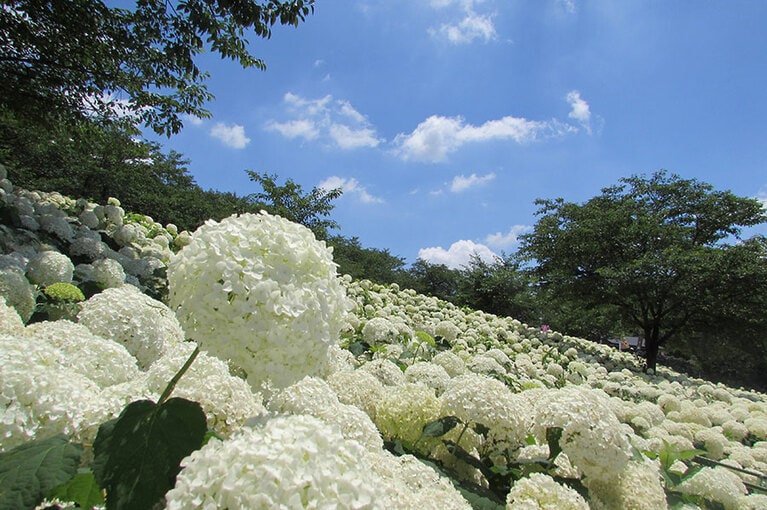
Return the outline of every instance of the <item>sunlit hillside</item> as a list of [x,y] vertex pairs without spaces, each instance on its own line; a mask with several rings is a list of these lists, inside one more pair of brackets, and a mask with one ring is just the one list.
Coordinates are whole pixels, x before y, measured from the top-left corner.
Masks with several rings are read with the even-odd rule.
[[116,199],[104,204],[16,188],[0,169],[0,296],[0,508],[150,507],[185,508],[473,508],[548,509],[767,508],[767,395],[692,378],[663,367],[648,376],[633,355],[555,331],[543,331],[510,318],[467,309],[393,285],[383,286],[337,274],[331,251],[306,228],[270,214],[249,214],[208,223],[192,234],[124,210]]

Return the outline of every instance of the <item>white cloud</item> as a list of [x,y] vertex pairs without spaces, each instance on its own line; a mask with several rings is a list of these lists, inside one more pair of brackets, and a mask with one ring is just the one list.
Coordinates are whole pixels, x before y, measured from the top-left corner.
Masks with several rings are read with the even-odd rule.
[[195,126],[199,126],[203,124],[203,119],[199,117],[193,115],[187,114],[183,114],[182,117],[183,121],[190,124]]
[[519,243],[519,235],[532,231],[533,227],[526,225],[513,225],[508,232],[504,234],[499,232],[487,236],[486,243],[490,246],[500,249],[506,249],[515,248]]
[[377,138],[375,130],[369,123],[366,117],[358,111],[347,100],[334,100],[330,94],[318,99],[308,99],[289,92],[283,96],[283,101],[286,107],[286,114],[292,118],[284,121],[270,120],[263,126],[267,130],[278,132],[287,138],[301,137],[307,140],[319,140],[330,145],[346,150],[377,146],[384,140]]
[[764,208],[767,209],[767,189],[761,189],[755,199],[761,202]]
[[250,141],[250,138],[246,137],[244,127],[236,124],[229,126],[220,122],[214,125],[210,132],[211,136],[221,141],[225,145],[237,149],[242,149],[246,147]]
[[353,129],[348,126],[340,124],[332,124],[329,129],[329,135],[341,149],[352,149],[364,147],[376,147],[381,141],[375,137],[375,131],[369,128]]
[[438,162],[445,161],[449,153],[453,152],[466,143],[509,139],[520,144],[536,140],[540,135],[552,130],[557,131],[561,126],[548,122],[532,121],[522,118],[508,116],[498,120],[489,121],[479,126],[467,125],[461,117],[447,117],[434,115],[422,122],[409,134],[399,133],[393,142],[398,146],[397,152],[403,159],[430,162]]
[[301,119],[280,123],[271,121],[266,124],[265,128],[270,131],[277,131],[285,137],[290,139],[299,138],[303,138],[307,140],[312,140],[317,138],[320,133],[313,121],[305,119]]
[[573,90],[567,94],[566,99],[571,106],[571,110],[568,117],[577,121],[584,127],[588,133],[591,133],[591,114],[589,104],[581,98],[579,91]]
[[455,176],[450,185],[450,191],[456,193],[464,191],[469,188],[481,185],[492,180],[497,176],[493,173],[487,174],[482,176],[478,176],[473,172],[469,177],[462,175]]
[[442,264],[452,269],[459,269],[468,264],[473,255],[476,255],[486,262],[491,263],[499,256],[485,245],[476,243],[470,240],[460,240],[453,243],[447,251],[441,247],[432,247],[419,249],[418,258],[423,260],[432,264]]
[[341,188],[345,196],[346,195],[355,195],[362,203],[384,203],[383,199],[372,195],[354,178],[344,178],[337,176],[332,176],[319,183],[318,187],[325,190],[331,190]]
[[432,34],[438,34],[444,37],[453,44],[465,44],[470,43],[477,39],[483,40],[485,42],[496,39],[497,36],[492,17],[480,15],[470,12],[458,24],[442,24],[438,32],[433,31]]
[[571,14],[575,14],[577,11],[577,5],[575,1],[576,0],[558,0],[558,4],[567,11],[567,13]]

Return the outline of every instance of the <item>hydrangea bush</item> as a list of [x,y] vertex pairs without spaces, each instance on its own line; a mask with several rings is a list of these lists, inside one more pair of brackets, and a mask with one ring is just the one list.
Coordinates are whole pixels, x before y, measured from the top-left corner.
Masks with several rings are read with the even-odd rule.
[[[101,424],[116,419],[129,403],[145,399],[159,401],[170,380],[174,396],[199,402],[212,438],[184,459],[165,501],[167,508],[405,508],[614,509],[699,508],[754,509],[767,507],[767,395],[713,384],[660,367],[655,375],[643,374],[640,360],[610,347],[529,326],[516,320],[463,309],[407,289],[338,277],[331,251],[303,227],[264,213],[209,222],[193,234],[124,211],[115,199],[105,205],[13,188],[0,166],[0,202],[10,222],[0,228],[0,455],[14,453],[18,447],[66,433],[73,443],[87,445],[81,461],[88,467],[91,444]],[[85,293],[67,302],[78,311],[67,319],[43,321],[40,309],[47,289],[59,285]],[[203,349],[179,379],[179,370],[198,345]]]

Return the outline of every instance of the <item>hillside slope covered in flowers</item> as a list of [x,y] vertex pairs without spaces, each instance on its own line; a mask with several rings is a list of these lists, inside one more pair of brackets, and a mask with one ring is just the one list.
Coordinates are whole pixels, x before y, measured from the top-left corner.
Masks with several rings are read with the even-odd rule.
[[84,447],[80,466],[88,471],[101,425],[117,418],[129,403],[143,399],[156,400],[198,345],[202,350],[174,387],[172,395],[200,403],[213,438],[182,460],[172,488],[163,496],[166,508],[495,508],[546,509],[767,508],[767,395],[708,383],[662,368],[654,375],[643,374],[635,357],[582,339],[532,328],[513,319],[465,309],[407,290],[337,275],[331,251],[305,228],[268,214],[238,216],[207,223],[193,234],[158,224],[146,216],[125,213],[117,201],[99,205],[58,195],[15,189],[0,168],[0,297],[0,479],[7,475],[9,458],[30,443],[63,434]]

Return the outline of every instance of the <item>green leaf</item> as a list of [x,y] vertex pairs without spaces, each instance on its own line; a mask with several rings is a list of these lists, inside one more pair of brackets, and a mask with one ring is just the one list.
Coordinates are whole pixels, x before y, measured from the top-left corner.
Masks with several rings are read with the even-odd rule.
[[451,430],[462,421],[460,419],[454,416],[447,416],[425,424],[422,430],[422,437],[439,437],[445,434]]
[[355,356],[359,356],[365,353],[371,346],[365,342],[361,341],[357,341],[349,345],[348,350]]
[[83,449],[81,445],[72,443],[63,434],[46,439],[30,442],[0,454],[0,510],[13,510],[23,508],[33,508],[39,503],[56,487],[66,482],[76,474]]
[[562,449],[559,442],[562,435],[563,429],[558,427],[551,427],[546,429],[546,438],[549,448],[549,460],[553,462],[556,458],[562,451]]
[[436,348],[437,345],[435,339],[431,335],[424,331],[416,331],[415,335],[419,343],[425,343],[431,346]]
[[128,405],[118,418],[102,425],[95,440],[93,469],[96,479],[101,487],[107,490],[107,506],[112,509],[152,508],[174,485],[183,458],[201,447],[206,433],[206,417],[199,404],[182,398],[171,398],[159,405],[149,400],[135,401]]
[[537,442],[533,434],[528,434],[526,438],[525,439],[525,444],[529,446],[532,446],[537,444]]
[[80,472],[67,482],[53,490],[49,495],[50,498],[56,498],[62,501],[75,503],[82,508],[92,508],[95,506],[104,504],[104,498],[101,490],[92,472],[86,469]]

